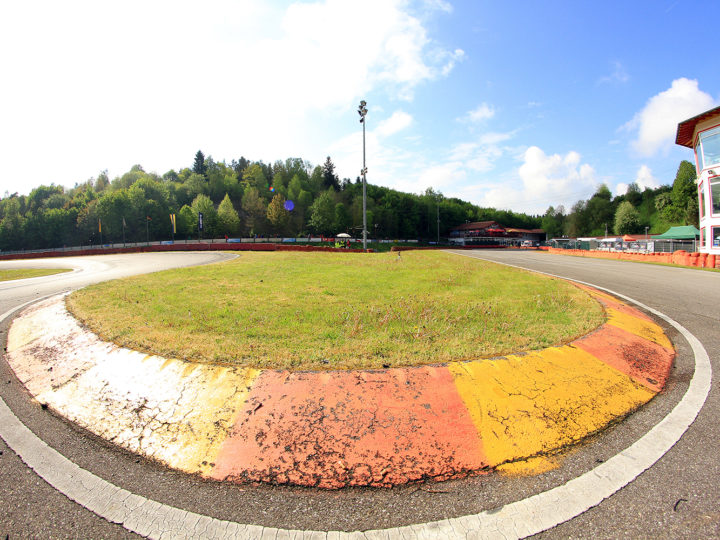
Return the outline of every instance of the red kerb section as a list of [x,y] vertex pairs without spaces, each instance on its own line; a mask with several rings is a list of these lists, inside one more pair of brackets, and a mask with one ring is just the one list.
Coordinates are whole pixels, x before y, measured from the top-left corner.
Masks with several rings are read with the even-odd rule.
[[219,480],[254,481],[335,488],[346,486],[391,486],[430,478],[441,480],[475,473],[487,466],[479,436],[457,391],[452,376],[446,367],[429,366],[420,368],[396,369],[379,371],[291,372],[265,371],[257,379],[228,439],[224,442],[211,476]]
[[665,386],[676,352],[612,325],[606,324],[597,331],[575,341],[572,345],[584,350],[610,366],[627,375],[640,384],[655,392],[659,392]]

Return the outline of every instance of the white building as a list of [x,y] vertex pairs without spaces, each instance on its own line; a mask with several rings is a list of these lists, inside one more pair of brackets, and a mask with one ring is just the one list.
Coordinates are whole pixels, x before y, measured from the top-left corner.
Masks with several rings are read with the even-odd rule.
[[695,150],[699,204],[700,251],[720,255],[720,106],[680,123],[677,130],[676,143]]

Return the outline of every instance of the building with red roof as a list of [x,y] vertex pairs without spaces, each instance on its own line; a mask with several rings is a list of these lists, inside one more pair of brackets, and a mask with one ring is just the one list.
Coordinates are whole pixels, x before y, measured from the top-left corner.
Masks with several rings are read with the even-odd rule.
[[483,221],[481,222],[471,222],[460,225],[451,229],[449,234],[449,238],[452,243],[456,243],[464,245],[519,245],[529,242],[535,245],[545,240],[546,234],[543,229],[529,229],[513,228],[507,227],[495,221]]

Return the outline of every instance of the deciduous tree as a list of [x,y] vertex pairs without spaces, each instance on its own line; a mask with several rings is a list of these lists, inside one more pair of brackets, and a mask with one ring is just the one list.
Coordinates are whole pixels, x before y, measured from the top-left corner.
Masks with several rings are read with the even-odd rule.
[[262,232],[263,228],[263,222],[266,212],[266,208],[265,203],[259,194],[257,188],[253,187],[248,187],[244,192],[242,200],[242,209],[244,213],[245,230],[251,234],[258,234]]
[[267,209],[267,218],[272,225],[275,233],[280,234],[285,234],[290,215],[285,206],[286,199],[280,192],[274,196]]
[[201,194],[196,197],[192,204],[192,210],[196,220],[197,220],[199,213],[203,213],[203,237],[211,237],[217,233],[217,212],[214,205],[209,197]]
[[639,215],[634,206],[629,201],[623,201],[618,207],[615,216],[615,222],[614,227],[615,233],[619,235],[637,233],[640,226]]
[[230,236],[234,236],[239,232],[240,224],[240,218],[232,203],[228,194],[226,194],[219,206],[217,211],[218,217],[218,226],[220,234],[226,234]]
[[331,234],[333,231],[333,225],[335,214],[335,204],[331,195],[326,191],[320,194],[311,205],[310,210],[310,214],[309,225],[314,231],[320,234]]

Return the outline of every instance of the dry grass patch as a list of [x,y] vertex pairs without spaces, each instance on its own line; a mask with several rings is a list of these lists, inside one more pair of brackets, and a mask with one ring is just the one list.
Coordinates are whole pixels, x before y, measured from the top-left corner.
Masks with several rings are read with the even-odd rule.
[[596,328],[605,319],[601,306],[586,293],[564,281],[442,252],[419,251],[377,254],[296,253],[292,252],[242,253],[238,259],[213,266],[180,269],[99,284],[71,294],[67,302],[70,312],[104,339],[145,352],[204,362],[281,369],[339,369],[396,367],[489,357],[564,343]]
[[24,269],[0,269],[0,282],[7,281],[53,275],[72,271],[72,269],[60,268],[28,268]]

